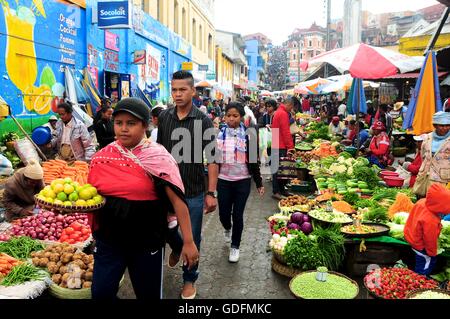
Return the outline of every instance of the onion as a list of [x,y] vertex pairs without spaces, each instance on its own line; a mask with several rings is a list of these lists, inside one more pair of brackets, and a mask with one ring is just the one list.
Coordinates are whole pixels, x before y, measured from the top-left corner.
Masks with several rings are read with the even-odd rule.
[[55,222],[55,218],[50,216],[51,217],[48,217],[47,221],[49,222],[47,223],[53,224]]
[[47,222],[47,218],[43,218],[39,221],[43,224],[46,224]]
[[45,218],[48,218],[49,217],[49,213],[47,211],[43,213],[42,212],[42,216]]
[[63,222],[64,220],[64,216],[62,215],[56,215],[56,220],[59,222]]
[[60,221],[58,221],[57,220],[56,225],[61,226],[64,224]]
[[38,239],[43,240],[45,236],[43,233],[39,233],[37,237]]
[[22,225],[25,227],[30,227],[31,225],[31,223],[27,221],[28,222],[26,222]]
[[24,231],[20,231],[19,230],[18,235],[22,236],[26,234],[25,233]]
[[44,240],[48,240],[49,238],[49,236],[44,236]]
[[48,239],[52,241],[55,241],[57,239],[53,236],[49,236],[49,238]]
[[31,237],[36,238],[37,234],[37,232],[35,231],[31,231],[30,234]]

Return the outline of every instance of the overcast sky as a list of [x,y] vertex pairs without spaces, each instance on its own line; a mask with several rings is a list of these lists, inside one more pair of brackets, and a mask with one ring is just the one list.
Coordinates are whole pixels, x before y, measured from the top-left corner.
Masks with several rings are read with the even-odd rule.
[[[315,21],[325,27],[326,15],[326,11],[324,5],[324,0],[215,0],[216,4],[215,23],[216,29],[234,32],[244,35],[259,32],[261,32],[271,38],[274,44],[278,45],[287,40],[288,36],[296,27],[303,28],[309,27]],[[439,3],[434,0],[363,0],[363,10],[367,10],[376,13],[411,10],[415,10]],[[332,18],[339,18],[343,16],[343,10],[344,0],[331,0],[332,10]]]

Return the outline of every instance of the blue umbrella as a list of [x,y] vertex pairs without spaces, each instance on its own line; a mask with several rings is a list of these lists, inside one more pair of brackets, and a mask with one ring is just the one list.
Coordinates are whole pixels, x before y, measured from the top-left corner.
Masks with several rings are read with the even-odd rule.
[[359,115],[361,113],[367,114],[367,107],[364,89],[363,83],[362,79],[355,78],[353,81],[348,102],[348,112],[351,114],[355,114]]

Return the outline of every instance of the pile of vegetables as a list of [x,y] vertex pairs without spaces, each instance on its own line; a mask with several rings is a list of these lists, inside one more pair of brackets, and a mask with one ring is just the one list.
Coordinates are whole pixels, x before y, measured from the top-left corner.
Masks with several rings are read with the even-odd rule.
[[17,155],[16,151],[12,150],[7,150],[2,153],[11,163],[14,169],[18,167],[21,162],[21,160],[19,156]]
[[319,147],[311,152],[311,154],[317,156],[321,158],[324,158],[332,156],[338,156],[338,154],[335,146],[329,142],[323,142]]
[[13,258],[10,256],[6,254],[2,253],[0,253],[0,278],[4,277],[5,276],[10,272],[12,268],[20,264],[21,262],[17,259]]
[[389,218],[393,218],[395,214],[400,212],[409,213],[411,212],[414,206],[414,204],[411,200],[406,194],[402,193],[398,193],[396,196],[396,200],[395,201],[391,206],[388,211]]
[[416,293],[415,293],[413,297],[409,298],[410,299],[434,299],[432,300],[441,299],[450,299],[450,294],[446,293],[441,293],[436,291],[430,290],[426,291],[424,291]]
[[54,212],[43,211],[42,213],[24,218],[17,221],[15,225],[12,228],[12,234],[18,236],[28,236],[34,239],[56,241],[60,239],[64,229],[76,222],[87,227],[88,223],[87,215],[79,213],[68,215],[63,215],[52,213]]
[[430,276],[434,279],[440,282],[444,282],[450,280],[450,260],[447,260],[447,263],[445,268],[441,273],[434,275]]
[[334,227],[325,229],[317,226],[312,233],[308,236],[302,233],[298,234],[298,236],[289,239],[284,249],[284,254],[287,264],[291,267],[303,270],[308,270],[317,269],[317,267],[324,266],[335,271],[341,264],[344,258],[345,253],[344,242],[344,237],[340,232],[339,227]]
[[314,204],[314,202],[303,196],[298,195],[294,195],[281,200],[280,203],[280,207],[288,207],[301,206],[305,205],[310,206]]
[[440,234],[438,244],[439,242],[439,249],[442,251],[446,251],[450,252],[450,222],[448,221],[441,221],[442,225],[443,226]]
[[390,231],[389,235],[394,238],[401,240],[404,240],[404,228],[409,217],[409,213],[405,213],[399,212],[401,213],[396,213],[392,218],[392,222],[386,224],[390,227]]
[[44,183],[49,184],[57,179],[61,179],[70,178],[81,185],[87,184],[87,179],[89,171],[89,166],[86,162],[78,161],[74,162],[73,166],[69,166],[66,161],[55,159],[57,160],[50,160],[41,164],[44,172]]
[[358,293],[358,289],[356,285],[344,277],[331,274],[327,274],[327,280],[323,282],[316,280],[316,272],[308,272],[295,277],[292,281],[290,286],[292,291],[298,296],[304,299],[352,299],[356,297]]
[[291,230],[295,230],[300,231],[307,235],[309,235],[313,230],[313,226],[312,226],[310,217],[306,214],[304,214],[300,212],[294,212],[291,216],[290,220],[287,224],[287,228]]
[[308,235],[312,232],[312,226],[310,218],[308,215],[300,212],[296,212],[286,215],[282,214],[278,214],[271,216],[268,220],[272,235],[276,234],[285,237],[289,235],[296,235],[301,232],[302,232]]
[[68,227],[64,229],[61,236],[59,240],[59,242],[65,242],[71,244],[73,244],[81,242],[85,242],[91,235],[91,230],[89,226],[83,225],[77,222],[74,222]]
[[330,140],[331,138],[328,131],[328,125],[322,122],[311,122],[306,126],[305,130],[308,134],[307,138],[304,140],[307,142],[312,142],[315,140],[319,139],[326,140]]
[[32,239],[29,237],[23,236],[21,237],[12,237],[9,241],[0,243],[0,252],[8,255],[17,259],[26,259],[30,257],[32,252],[44,249],[44,246],[38,241]]
[[11,237],[12,236],[10,236],[7,234],[0,234],[0,242],[5,241],[9,241]]
[[14,266],[11,270],[3,279],[0,284],[0,285],[5,286],[14,286],[22,284],[29,281],[36,281],[43,280],[48,276],[45,272],[34,266],[30,264],[26,263],[21,263],[21,264]]
[[343,224],[352,222],[352,218],[346,214],[338,212],[332,211],[327,211],[324,209],[318,208],[320,209],[316,209],[309,212],[309,216],[310,216],[318,220],[330,223]]
[[385,299],[405,299],[408,294],[418,289],[429,289],[438,288],[438,283],[434,280],[430,280],[425,277],[414,272],[406,268],[384,268],[382,269],[377,269],[368,274],[364,279],[366,287],[373,293],[379,297]]
[[51,280],[57,285],[63,288],[77,289],[86,288],[90,288],[92,284],[94,261],[93,255],[89,255],[79,252],[73,247],[68,244],[57,244],[59,245],[50,246],[43,250],[32,254],[32,261],[35,266],[46,268],[48,272],[52,275]]
[[283,236],[281,236],[278,234],[273,234],[272,238],[269,243],[269,245],[272,250],[280,255],[284,255],[284,251],[285,247],[287,244],[289,239],[290,239],[294,236],[292,235],[287,235],[287,237]]

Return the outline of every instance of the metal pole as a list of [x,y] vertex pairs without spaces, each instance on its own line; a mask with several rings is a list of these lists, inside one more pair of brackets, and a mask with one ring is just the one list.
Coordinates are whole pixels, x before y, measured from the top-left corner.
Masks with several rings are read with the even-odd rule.
[[301,38],[299,38],[297,39],[298,51],[298,81],[300,84],[301,80],[301,72],[300,68],[301,58],[300,59],[301,55],[301,51],[300,46],[301,42]]
[[[330,36],[331,29],[330,31],[331,19],[331,0],[327,0],[327,26],[326,45],[326,51],[330,51],[330,40],[331,34]],[[327,78],[329,75],[329,67],[327,63],[325,65],[324,74],[324,78]]]
[[359,79],[355,79],[356,83],[357,93],[358,100],[357,98],[357,112],[356,117],[357,131],[356,129],[357,137],[357,145],[356,143],[357,148],[357,152],[359,151],[360,147],[360,140],[359,117],[360,109],[361,97],[360,81]]
[[441,33],[441,32],[450,13],[450,7],[447,7],[445,11],[443,12],[439,25],[434,34],[431,38],[429,43],[424,53],[425,56],[429,51],[433,50],[438,38]]

